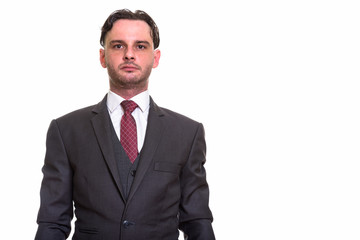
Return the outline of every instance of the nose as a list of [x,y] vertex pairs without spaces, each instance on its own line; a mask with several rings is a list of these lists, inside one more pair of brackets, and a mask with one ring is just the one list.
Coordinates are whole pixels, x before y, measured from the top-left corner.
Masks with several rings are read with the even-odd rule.
[[134,52],[133,52],[131,48],[127,48],[124,54],[124,60],[128,61],[130,60],[134,60],[135,58]]

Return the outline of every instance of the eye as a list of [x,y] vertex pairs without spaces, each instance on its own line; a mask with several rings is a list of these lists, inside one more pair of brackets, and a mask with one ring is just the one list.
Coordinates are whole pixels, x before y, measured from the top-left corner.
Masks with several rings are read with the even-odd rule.
[[146,46],[142,45],[138,45],[137,48],[141,50],[147,49],[146,48]]
[[119,49],[123,48],[123,45],[119,44],[115,45],[114,44],[113,48]]

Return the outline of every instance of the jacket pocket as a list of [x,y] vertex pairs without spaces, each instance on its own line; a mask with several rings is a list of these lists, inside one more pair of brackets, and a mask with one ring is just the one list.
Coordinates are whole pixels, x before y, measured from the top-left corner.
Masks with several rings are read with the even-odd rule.
[[89,234],[98,234],[98,230],[94,228],[79,228],[78,231],[82,233]]
[[100,240],[102,239],[100,235],[98,230],[95,228],[75,228],[75,232],[73,238],[73,240]]
[[175,164],[171,162],[166,162],[162,161],[164,162],[155,162],[154,170],[156,171],[167,172],[173,173],[179,175],[181,170],[181,165]]

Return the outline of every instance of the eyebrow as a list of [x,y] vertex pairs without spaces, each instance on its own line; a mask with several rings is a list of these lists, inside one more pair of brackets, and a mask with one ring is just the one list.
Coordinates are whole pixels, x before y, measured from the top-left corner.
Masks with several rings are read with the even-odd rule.
[[[110,40],[110,45],[117,44],[127,44],[122,40],[112,40],[111,42]],[[148,41],[144,40],[139,40],[135,41],[136,43],[137,44],[144,44],[149,46],[151,45]]]
[[147,41],[136,41],[137,44],[144,44],[150,46],[151,44]]

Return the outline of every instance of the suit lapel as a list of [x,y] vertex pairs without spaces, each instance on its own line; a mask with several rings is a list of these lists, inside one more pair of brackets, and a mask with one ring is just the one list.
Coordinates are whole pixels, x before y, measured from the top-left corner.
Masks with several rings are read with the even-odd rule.
[[111,137],[111,131],[112,131],[110,119],[107,109],[106,103],[107,97],[105,97],[99,104],[94,107],[93,112],[97,114],[91,119],[94,130],[96,136],[104,158],[106,162],[110,172],[123,199],[124,200],[124,195],[121,183],[120,182],[120,178],[114,153],[113,144]]
[[150,97],[150,107],[148,119],[148,123],[146,131],[145,140],[143,147],[140,153],[139,163],[133,183],[129,194],[128,201],[131,201],[131,199],[141,183],[152,161],[155,152],[162,137],[165,127],[163,123],[163,119],[164,115],[163,111],[157,106]]

